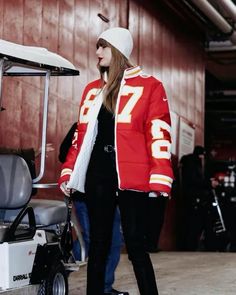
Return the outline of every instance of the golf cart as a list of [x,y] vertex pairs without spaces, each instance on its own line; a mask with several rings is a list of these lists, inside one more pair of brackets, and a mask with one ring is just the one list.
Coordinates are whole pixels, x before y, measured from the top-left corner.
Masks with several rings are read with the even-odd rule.
[[[18,294],[63,295],[68,294],[68,272],[77,270],[79,265],[75,263],[72,252],[72,241],[71,200],[63,201],[32,198],[31,193],[33,188],[52,188],[57,184],[39,183],[44,174],[45,167],[48,102],[50,76],[68,76],[79,75],[79,71],[67,60],[62,57],[43,48],[26,46],[0,40],[0,107],[2,111],[2,86],[3,78],[14,76],[44,76],[44,99],[42,117],[41,154],[39,174],[36,178],[32,179],[28,166],[23,158],[17,155],[9,154],[0,155],[0,275],[0,293],[13,294],[14,290]],[[80,231],[74,218],[75,229],[82,247],[82,261],[85,261],[85,253]]]

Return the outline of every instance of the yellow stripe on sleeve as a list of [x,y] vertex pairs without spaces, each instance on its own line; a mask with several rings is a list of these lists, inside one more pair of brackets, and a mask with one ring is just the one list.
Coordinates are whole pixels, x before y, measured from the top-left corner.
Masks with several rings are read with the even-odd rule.
[[61,177],[68,174],[71,175],[72,171],[72,169],[66,168],[62,170],[61,173]]
[[170,188],[173,181],[173,179],[165,175],[157,174],[152,174],[150,178],[150,183],[157,183],[169,186]]

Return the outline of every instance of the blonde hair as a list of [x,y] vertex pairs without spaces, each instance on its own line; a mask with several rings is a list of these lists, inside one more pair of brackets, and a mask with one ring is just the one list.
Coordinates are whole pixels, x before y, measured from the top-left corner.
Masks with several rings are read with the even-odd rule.
[[[104,95],[104,99],[103,103],[107,110],[114,114],[115,110],[121,79],[122,81],[123,74],[125,70],[126,69],[133,66],[130,62],[122,53],[109,43],[103,39],[99,39],[97,43],[97,48],[101,46],[102,47],[110,47],[111,49],[112,56],[111,60],[110,65],[109,67],[102,67],[98,65],[98,68],[102,79],[105,85],[106,82],[106,88]],[[104,81],[104,77],[105,71],[107,74],[107,81]]]

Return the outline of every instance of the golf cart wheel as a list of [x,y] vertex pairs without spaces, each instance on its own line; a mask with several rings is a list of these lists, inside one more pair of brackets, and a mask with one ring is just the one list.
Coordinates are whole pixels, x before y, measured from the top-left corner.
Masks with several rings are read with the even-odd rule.
[[64,266],[61,262],[56,262],[58,263],[53,264],[47,279],[43,281],[39,288],[38,295],[68,295],[68,280],[66,272]]

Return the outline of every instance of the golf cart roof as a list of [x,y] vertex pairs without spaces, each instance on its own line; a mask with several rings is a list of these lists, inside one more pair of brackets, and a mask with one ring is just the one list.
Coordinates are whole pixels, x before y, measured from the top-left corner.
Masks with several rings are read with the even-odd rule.
[[45,48],[39,47],[27,46],[14,43],[3,40],[0,39],[0,59],[4,59],[4,63],[3,74],[11,76],[44,76],[48,70],[50,71],[52,76],[64,76],[79,75],[79,71],[75,68],[73,64],[66,59],[57,54],[49,51]]

